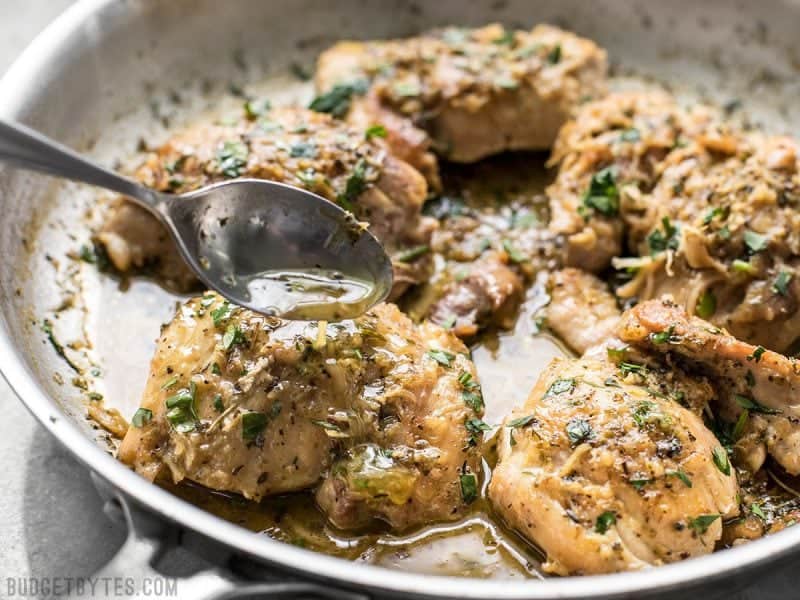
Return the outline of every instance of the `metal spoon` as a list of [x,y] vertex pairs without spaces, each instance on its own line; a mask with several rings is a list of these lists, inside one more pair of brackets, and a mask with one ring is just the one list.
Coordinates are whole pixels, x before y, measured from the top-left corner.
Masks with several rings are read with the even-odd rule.
[[280,183],[251,179],[241,179],[217,183],[184,195],[162,194],[90,162],[69,149],[22,125],[0,120],[0,162],[101,187],[123,194],[156,216],[170,231],[182,256],[201,281],[234,303],[262,313],[293,319],[313,319],[336,320],[356,317],[387,297],[392,285],[392,269],[390,260],[375,237],[356,223],[351,214],[323,198],[309,192]]

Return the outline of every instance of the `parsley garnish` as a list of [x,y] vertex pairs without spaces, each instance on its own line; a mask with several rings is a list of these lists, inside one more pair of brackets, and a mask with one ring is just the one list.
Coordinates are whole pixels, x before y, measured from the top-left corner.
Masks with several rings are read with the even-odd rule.
[[734,397],[737,404],[741,407],[751,412],[766,414],[780,414],[782,411],[778,409],[769,408],[760,404],[753,399],[736,393]]
[[667,329],[657,333],[650,334],[650,338],[653,343],[657,344],[661,344],[670,342],[672,343],[676,343],[680,341],[680,337],[675,335],[674,334],[674,325],[670,325]]
[[761,346],[757,346],[752,353],[752,354],[747,356],[745,360],[759,362],[763,354],[765,353],[766,349]]
[[595,525],[595,532],[601,534],[605,534],[611,525],[616,524],[616,514],[612,511],[604,511],[601,515],[597,517]]
[[521,263],[526,261],[526,257],[518,250],[516,249],[511,241],[505,238],[502,243],[503,248],[508,255],[510,259],[513,263]]
[[712,455],[714,463],[719,470],[725,475],[730,475],[731,469],[728,457],[727,452],[724,448],[717,446],[712,451]]
[[290,157],[295,158],[313,158],[317,156],[317,147],[313,143],[307,142],[299,142],[292,145],[289,150]]
[[152,420],[153,414],[150,409],[143,408],[139,408],[134,414],[131,421],[132,425],[137,428],[141,428]]
[[710,525],[720,518],[721,514],[710,514],[706,515],[701,515],[695,518],[690,518],[688,521],[689,527],[696,531],[699,535],[705,534]]
[[585,419],[579,417],[575,417],[569,420],[565,429],[571,444],[573,447],[585,442],[592,438],[594,434],[593,430],[589,422]]
[[331,90],[326,93],[316,97],[309,106],[310,109],[319,112],[328,113],[335,117],[340,118],[346,115],[349,110],[351,103],[351,99],[353,95],[361,95],[365,93],[368,87],[368,82],[365,80],[360,80],[347,84],[339,84],[334,86]]
[[247,163],[249,152],[248,147],[243,143],[239,141],[226,141],[217,154],[217,160],[221,171],[223,175],[229,178],[235,178],[241,176]]
[[473,418],[465,420],[465,427],[470,436],[470,445],[476,445],[483,438],[483,432],[491,430],[490,426],[482,420],[478,418]]
[[668,217],[662,217],[662,224],[663,231],[657,228],[650,233],[647,240],[652,254],[668,250],[677,250],[680,242],[678,236],[679,229],[674,225]]
[[452,362],[455,358],[455,355],[452,353],[444,350],[438,349],[428,350],[427,355],[441,365],[448,368],[451,367]]
[[695,309],[696,314],[700,317],[704,319],[710,318],[716,311],[716,298],[712,290],[705,290],[698,299]]
[[268,421],[268,416],[261,412],[247,412],[242,415],[242,438],[247,441],[253,441],[260,435],[266,426]]
[[646,484],[652,483],[653,479],[649,478],[639,478],[637,479],[629,479],[628,481],[637,491],[641,491]]
[[175,395],[168,397],[165,401],[165,405],[167,409],[166,417],[176,431],[180,433],[187,433],[193,431],[196,426],[197,416],[194,409],[195,389],[193,385],[188,389],[181,389]]
[[688,488],[692,488],[692,481],[685,472],[681,468],[676,470],[669,470],[664,473],[668,476],[672,476],[676,477],[682,481]]
[[464,473],[460,475],[460,484],[463,501],[467,504],[470,504],[476,500],[478,495],[477,482],[476,476],[472,473]]
[[212,318],[214,325],[218,327],[232,315],[233,309],[228,301],[224,301],[220,306],[213,310],[212,310],[210,314]]
[[249,100],[244,105],[246,115],[249,119],[254,120],[266,114],[271,108],[271,102],[267,99],[262,99],[258,100]]
[[345,190],[337,196],[337,202],[344,208],[352,212],[353,208],[352,201],[356,199],[366,188],[367,184],[366,177],[366,162],[361,158],[356,164],[352,173],[346,182]]
[[639,130],[635,128],[630,128],[623,131],[620,136],[620,140],[627,142],[636,142],[640,140],[641,136]]
[[562,55],[562,49],[560,44],[558,44],[552,48],[547,55],[547,62],[552,65],[557,64],[560,62]]
[[766,249],[768,245],[767,237],[749,230],[744,231],[744,242],[747,248],[750,253],[757,253]]
[[244,335],[240,328],[234,323],[228,325],[222,339],[222,346],[225,351],[230,350],[234,345],[241,344],[245,341]]
[[647,366],[623,361],[618,364],[619,367],[624,376],[633,373],[640,374],[644,375],[647,371]]
[[414,261],[430,252],[430,247],[427,245],[420,245],[408,249],[397,254],[395,258],[398,262],[409,263]]
[[535,415],[529,415],[521,417],[511,420],[505,427],[513,429],[519,428],[523,428],[529,425],[535,421]]
[[751,513],[764,520],[767,518],[760,505],[756,503],[753,503],[750,508]]
[[558,379],[551,384],[546,392],[544,397],[547,397],[570,392],[574,389],[576,383],[574,377],[569,379]]
[[788,287],[790,282],[792,278],[792,273],[786,271],[782,271],[778,273],[778,274],[772,286],[772,291],[785,297],[788,293]]
[[588,189],[583,196],[583,202],[580,211],[587,220],[594,210],[606,216],[614,216],[618,214],[619,208],[619,193],[616,181],[616,174],[612,166],[601,170],[593,175]]
[[214,409],[218,412],[223,412],[224,408],[224,406],[221,394],[216,394],[214,397],[213,401],[213,405]]
[[369,140],[374,137],[378,137],[383,138],[387,137],[387,130],[383,125],[377,124],[371,126],[366,129],[365,134],[365,139]]

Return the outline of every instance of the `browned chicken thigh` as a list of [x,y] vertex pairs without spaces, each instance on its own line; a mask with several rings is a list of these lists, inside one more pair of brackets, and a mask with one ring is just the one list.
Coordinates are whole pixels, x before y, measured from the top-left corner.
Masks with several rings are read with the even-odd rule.
[[592,42],[554,27],[540,25],[529,31],[512,31],[495,24],[475,29],[449,27],[411,38],[387,41],[339,42],[320,56],[317,67],[316,84],[324,99],[350,89],[349,103],[340,111],[361,127],[381,122],[387,128],[389,144],[399,156],[428,175],[435,172],[435,160],[430,153],[431,146],[448,161],[472,162],[489,155],[509,150],[549,148],[561,126],[578,103],[605,93],[606,53]]
[[[258,112],[248,103],[240,121],[232,125],[197,125],[176,136],[146,158],[135,174],[137,179],[159,191],[184,193],[214,182],[239,177],[252,177],[278,181],[307,189],[339,204],[367,223],[394,258],[395,276],[394,296],[400,295],[410,284],[423,280],[430,272],[430,255],[414,251],[428,244],[436,222],[422,215],[421,210],[427,194],[427,184],[417,170],[387,152],[385,145],[379,138],[366,139],[364,130],[356,130],[327,115],[303,109],[289,108],[264,109]],[[189,288],[197,282],[177,253],[168,234],[149,213],[121,199],[114,206],[98,236],[116,270],[125,273],[148,267],[180,291]]]
[[252,499],[319,486],[318,503],[334,524],[343,528],[359,527],[379,518],[399,530],[433,521],[459,518],[477,490],[480,440],[470,422],[478,422],[483,406],[475,371],[463,344],[450,333],[432,324],[415,325],[392,305],[379,305],[358,320],[339,323],[283,321],[231,306],[213,293],[186,303],[161,334],[141,406],[119,450],[119,458],[150,480],[168,475],[176,482],[187,479],[213,489],[238,493]]
[[504,424],[499,445],[499,459],[489,487],[489,497],[500,516],[522,535],[547,553],[546,571],[563,575],[596,574],[643,568],[710,553],[722,534],[722,520],[738,514],[737,483],[724,449],[698,416],[674,400],[683,396],[689,403],[702,405],[712,397],[711,387],[676,370],[649,368],[633,363],[555,358],[539,379],[524,406],[516,408]]

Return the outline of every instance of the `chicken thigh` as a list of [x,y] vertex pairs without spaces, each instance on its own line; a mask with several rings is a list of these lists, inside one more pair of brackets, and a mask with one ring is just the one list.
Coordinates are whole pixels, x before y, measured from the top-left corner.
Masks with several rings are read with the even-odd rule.
[[435,168],[435,159],[430,155],[431,144],[442,157],[455,162],[472,162],[495,153],[510,150],[550,148],[559,129],[579,102],[605,93],[606,53],[591,41],[554,27],[540,25],[529,31],[512,31],[495,24],[473,29],[449,27],[412,38],[390,41],[340,42],[320,55],[317,67],[316,85],[322,96],[316,101],[318,106],[331,96],[350,90],[348,104],[340,111],[361,127],[381,122],[387,128],[389,144],[399,156],[426,174]]
[[283,321],[234,307],[212,293],[185,303],[160,337],[141,405],[120,448],[119,458],[149,480],[169,474],[176,483],[186,478],[212,489],[238,493],[252,499],[319,486],[318,503],[334,524],[343,528],[357,527],[379,518],[398,530],[433,521],[458,518],[476,495],[478,476],[480,438],[470,424],[478,421],[484,407],[474,369],[463,344],[450,333],[432,324],[415,325],[393,305],[379,305],[359,319],[339,323]]
[[709,384],[685,377],[680,371],[651,369],[634,363],[554,358],[540,378],[524,406],[517,408],[504,424],[499,447],[499,459],[489,487],[489,497],[496,511],[508,524],[547,553],[546,571],[563,575],[596,574],[643,568],[710,553],[722,534],[722,520],[738,514],[737,483],[723,448],[698,415],[682,407],[674,398],[693,396],[690,403],[703,405],[713,395]]
[[[307,189],[339,204],[367,223],[392,256],[395,269],[395,297],[410,284],[423,280],[430,273],[430,255],[415,250],[427,245],[437,222],[420,214],[427,194],[427,184],[419,172],[387,151],[384,142],[377,138],[366,139],[364,130],[356,130],[329,116],[304,109],[284,108],[264,109],[257,114],[249,102],[240,122],[232,125],[202,124],[185,131],[148,156],[135,175],[143,183],[162,192],[184,193],[218,181],[240,177],[250,177],[278,181]],[[183,291],[197,282],[178,255],[166,230],[145,210],[120,199],[113,208],[97,237],[117,270],[124,273],[150,267],[174,287]]]

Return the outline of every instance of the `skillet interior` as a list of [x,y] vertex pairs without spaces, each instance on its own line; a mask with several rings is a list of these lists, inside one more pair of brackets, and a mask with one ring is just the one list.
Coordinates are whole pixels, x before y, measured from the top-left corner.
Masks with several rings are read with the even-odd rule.
[[[103,20],[88,24],[87,35],[96,45],[92,52],[78,51],[62,54],[58,68],[39,73],[34,93],[7,96],[3,113],[31,124],[110,165],[133,154],[140,135],[163,136],[162,116],[170,116],[171,125],[196,112],[229,85],[276,75],[279,88],[291,62],[311,64],[316,53],[337,38],[406,35],[438,24],[478,24],[499,20],[511,25],[546,21],[565,26],[598,41],[620,65],[617,70],[650,73],[688,93],[706,94],[722,102],[741,97],[753,118],[775,132],[791,131],[800,114],[791,101],[797,97],[794,66],[800,57],[792,47],[792,5],[779,3],[759,7],[759,20],[725,2],[672,5],[668,10],[617,2],[594,3],[591,12],[581,3],[543,2],[475,3],[467,16],[456,1],[427,6],[404,3],[337,3],[335,7],[319,2],[295,3],[290,10],[278,3],[203,3],[173,2],[156,5],[106,6]],[[4,216],[0,233],[0,281],[6,326],[39,384],[89,437],[105,447],[104,437],[84,421],[86,392],[71,383],[76,374],[55,355],[40,330],[42,319],[51,315],[72,289],[78,291],[74,323],[60,322],[65,340],[80,339],[83,306],[87,312],[85,338],[93,344],[91,355],[101,369],[108,403],[130,416],[141,390],[151,340],[173,309],[162,293],[144,281],[133,285],[154,290],[151,304],[144,304],[138,296],[120,294],[109,279],[99,283],[92,273],[63,258],[89,237],[83,214],[94,193],[71,185],[55,185],[39,177],[5,171],[0,174],[0,200]],[[127,10],[141,15],[136,27],[125,28]],[[185,92],[206,82],[211,82],[204,96]],[[175,90],[180,91],[181,103],[175,107]]]

